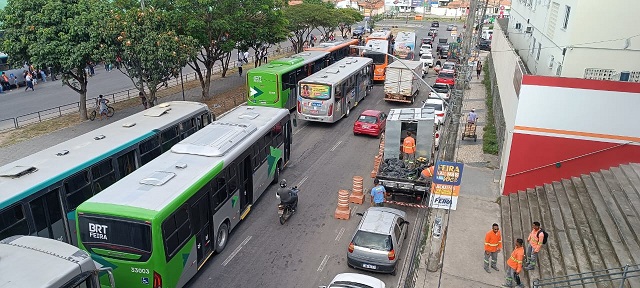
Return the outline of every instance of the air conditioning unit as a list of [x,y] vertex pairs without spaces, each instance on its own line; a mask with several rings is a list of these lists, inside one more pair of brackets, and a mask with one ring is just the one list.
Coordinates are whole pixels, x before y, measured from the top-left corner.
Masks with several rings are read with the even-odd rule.
[[515,26],[516,31],[517,30],[521,30],[521,23],[516,23]]
[[525,32],[526,33],[532,33],[533,29],[533,27],[531,26],[527,26]]
[[548,68],[551,68],[549,69],[553,68],[554,62],[554,56],[550,56],[550,58],[548,64]]

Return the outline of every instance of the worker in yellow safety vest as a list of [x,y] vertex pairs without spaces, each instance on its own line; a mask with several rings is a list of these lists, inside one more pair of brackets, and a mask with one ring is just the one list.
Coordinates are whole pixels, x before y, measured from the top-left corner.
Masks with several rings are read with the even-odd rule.
[[402,151],[403,153],[403,157],[404,161],[414,162],[415,161],[415,157],[416,145],[415,140],[412,136],[412,132],[407,132],[407,135],[403,141]]

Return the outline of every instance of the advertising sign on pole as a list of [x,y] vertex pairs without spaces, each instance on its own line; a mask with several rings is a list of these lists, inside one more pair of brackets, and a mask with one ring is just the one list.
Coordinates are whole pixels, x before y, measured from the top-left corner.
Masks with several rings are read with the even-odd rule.
[[463,169],[463,163],[442,161],[438,161],[435,166],[431,187],[431,193],[429,203],[429,207],[434,208],[456,210],[457,206],[457,200],[459,195]]

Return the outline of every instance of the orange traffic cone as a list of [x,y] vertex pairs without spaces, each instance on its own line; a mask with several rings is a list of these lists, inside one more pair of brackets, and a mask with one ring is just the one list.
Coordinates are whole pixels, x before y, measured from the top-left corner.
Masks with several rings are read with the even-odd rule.
[[349,205],[349,192],[346,190],[339,190],[339,192],[337,208],[334,215],[336,219],[340,219],[347,220],[350,218],[350,213],[351,211]]
[[354,176],[353,179],[353,186],[352,193],[349,198],[349,202],[357,204],[361,204],[364,202],[363,183],[363,177],[359,176]]

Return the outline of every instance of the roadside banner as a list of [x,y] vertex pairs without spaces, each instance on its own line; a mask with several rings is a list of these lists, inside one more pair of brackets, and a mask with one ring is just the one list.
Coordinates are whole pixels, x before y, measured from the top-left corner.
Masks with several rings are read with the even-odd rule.
[[428,206],[432,208],[447,209],[456,210],[457,206],[457,200],[459,195],[463,169],[464,164],[456,162],[438,161],[435,166],[433,179],[432,180],[430,198]]

